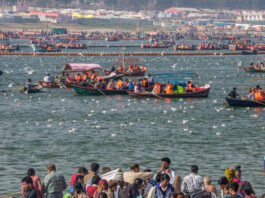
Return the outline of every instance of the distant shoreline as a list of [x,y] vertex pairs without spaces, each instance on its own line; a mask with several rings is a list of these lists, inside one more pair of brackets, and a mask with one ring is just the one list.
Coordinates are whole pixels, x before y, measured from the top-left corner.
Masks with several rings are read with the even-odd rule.
[[[94,26],[85,25],[72,23],[59,24],[49,23],[0,23],[0,30],[3,31],[40,31],[51,31],[53,27],[54,28],[66,28],[68,31],[73,32],[82,32],[80,31],[93,32],[97,31],[100,32],[115,32],[118,30],[118,26],[111,25],[107,26],[103,26],[99,24],[95,24]],[[137,31],[154,31],[161,30],[165,31],[167,29],[166,28],[151,26],[143,26],[140,28],[136,28],[136,26],[134,25],[121,25],[120,27],[120,31],[125,32],[130,32],[134,33]]]

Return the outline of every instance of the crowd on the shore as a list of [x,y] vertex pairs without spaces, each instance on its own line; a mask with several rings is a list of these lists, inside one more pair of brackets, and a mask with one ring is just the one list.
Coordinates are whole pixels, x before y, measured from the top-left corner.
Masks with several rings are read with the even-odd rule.
[[[157,169],[154,173],[149,169],[141,170],[139,164],[132,164],[129,172],[124,172],[120,169],[112,170],[108,167],[102,167],[103,173],[99,175],[100,165],[92,162],[90,171],[84,167],[80,167],[77,172],[72,175],[69,188],[63,175],[57,172],[55,164],[50,164],[46,167],[48,174],[44,177],[43,184],[33,168],[28,169],[27,175],[22,180],[22,196],[25,198],[53,198],[83,198],[87,197],[94,198],[182,198],[186,197],[193,198],[216,198],[218,194],[215,185],[211,183],[211,178],[208,176],[203,177],[199,175],[199,169],[197,165],[191,165],[190,174],[182,178],[180,175],[176,175],[175,171],[170,167],[171,161],[166,157],[161,159],[161,167]],[[227,168],[224,175],[218,179],[218,184],[221,190],[221,198],[255,198],[256,196],[251,184],[241,176],[241,169],[238,165],[235,169]],[[265,193],[262,197],[265,198]]]

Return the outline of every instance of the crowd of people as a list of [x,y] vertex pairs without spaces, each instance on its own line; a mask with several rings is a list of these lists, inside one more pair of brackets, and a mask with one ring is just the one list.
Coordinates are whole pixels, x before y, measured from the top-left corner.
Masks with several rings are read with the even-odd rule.
[[[171,160],[167,157],[161,159],[161,167],[157,169],[154,173],[149,169],[141,170],[139,164],[131,164],[130,171],[124,172],[120,169],[111,170],[109,167],[102,167],[103,173],[99,175],[100,165],[97,163],[92,163],[89,171],[84,167],[80,167],[77,172],[72,175],[70,181],[70,186],[67,190],[67,183],[63,175],[57,172],[55,164],[50,164],[46,167],[48,173],[44,178],[43,183],[32,168],[28,169],[27,174],[21,181],[22,187],[22,194],[23,198],[52,198],[127,198],[211,198],[216,198],[218,194],[216,187],[212,183],[210,176],[203,177],[199,175],[199,169],[197,165],[191,165],[190,174],[182,178],[170,167]],[[237,165],[236,169],[226,168],[223,176],[218,180],[218,184],[221,190],[220,194],[221,198],[257,198],[251,184],[246,180],[242,178],[241,171],[241,167]],[[262,197],[265,198],[265,193]]]
[[[264,100],[265,98],[263,89],[258,85],[257,84],[256,88],[250,88],[249,90],[249,94],[248,92],[247,96],[242,97],[242,99],[246,99],[260,101]],[[237,99],[235,98],[240,98],[239,93],[238,95],[237,90],[238,89],[234,88],[233,89],[228,95],[229,97],[233,98]]]

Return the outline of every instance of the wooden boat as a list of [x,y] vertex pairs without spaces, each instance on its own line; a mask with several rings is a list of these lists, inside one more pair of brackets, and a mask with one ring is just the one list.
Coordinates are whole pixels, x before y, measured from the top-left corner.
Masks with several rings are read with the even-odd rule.
[[27,88],[24,86],[18,88],[21,93],[27,93],[25,94],[30,93],[37,93],[41,91],[43,87],[40,85],[34,85],[33,87],[29,88]]
[[242,70],[243,68],[245,72],[254,72],[257,73],[255,72],[260,73],[265,73],[265,68],[260,68],[246,67],[242,67]]
[[246,99],[241,99],[235,98],[227,97],[225,98],[229,106],[233,106],[246,107],[265,107],[265,100],[261,101],[250,100]]
[[116,90],[99,89],[93,87],[79,86],[75,86],[74,88],[75,92],[79,95],[123,95],[127,94],[127,89],[118,90],[114,89]]
[[129,96],[138,98],[143,97],[148,97],[165,98],[195,98],[208,97],[210,89],[210,87],[208,88],[206,88],[203,90],[195,92],[175,93],[171,94],[161,93],[143,92],[136,93],[131,91],[127,91],[127,92],[129,95]]
[[[117,76],[121,75],[122,76],[144,76],[147,69],[147,68],[143,66],[139,66],[140,70],[141,71],[135,71],[129,72],[126,68],[125,71],[121,71],[115,70],[114,73],[116,73]],[[116,66],[123,65],[123,63],[125,68],[125,65],[141,65],[141,60],[139,59],[135,59],[129,58],[127,59],[123,58],[119,58],[115,60],[114,59],[113,65],[118,65]],[[106,75],[109,75],[113,72],[106,70],[104,70],[104,71]]]
[[65,65],[61,75],[62,75],[61,81],[59,82],[48,82],[42,81],[44,80],[39,81],[40,85],[46,88],[71,88],[78,85],[80,83],[76,82],[67,82],[65,78],[65,73],[82,72],[88,72],[92,70],[103,70],[101,66],[97,64],[76,63],[75,63],[69,63]]

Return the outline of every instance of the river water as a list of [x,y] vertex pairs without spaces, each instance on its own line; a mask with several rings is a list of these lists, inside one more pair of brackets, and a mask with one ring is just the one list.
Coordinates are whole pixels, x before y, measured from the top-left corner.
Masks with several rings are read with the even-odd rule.
[[[174,72],[182,70],[196,72],[200,78],[194,81],[201,86],[209,82],[212,88],[208,98],[196,99],[172,99],[160,100],[156,98],[150,99],[134,99],[127,96],[76,96],[72,89],[45,89],[43,93],[25,95],[16,91],[5,93],[0,93],[0,134],[1,138],[0,153],[0,190],[1,194],[19,191],[21,178],[25,175],[28,168],[35,168],[37,174],[42,180],[46,174],[45,166],[50,163],[55,163],[59,172],[63,173],[69,183],[71,175],[81,166],[90,167],[91,162],[98,162],[103,167],[120,168],[124,171],[128,170],[131,163],[139,163],[141,169],[150,168],[155,172],[160,166],[160,159],[165,156],[170,157],[172,162],[171,167],[182,176],[188,175],[191,164],[199,165],[199,174],[203,176],[212,176],[213,184],[217,186],[217,180],[224,175],[224,168],[229,167],[233,168],[237,165],[241,165],[243,177],[251,183],[259,196],[264,193],[265,177],[260,175],[255,171],[263,171],[263,157],[265,153],[265,125],[264,120],[265,108],[231,108],[224,106],[224,98],[233,87],[241,88],[238,94],[245,95],[248,87],[254,87],[258,83],[265,88],[264,81],[259,82],[250,80],[263,75],[247,74],[238,68],[242,66],[246,66],[250,63],[262,60],[263,56],[150,56],[141,58],[149,73]],[[110,68],[113,60],[118,57],[74,57],[60,56],[56,57],[44,56],[0,56],[1,68],[6,76],[22,84],[29,78],[36,82],[44,77],[46,73],[58,74],[67,62],[97,63],[106,69]],[[6,90],[16,88],[2,78],[0,78],[1,90]],[[116,48],[88,49],[88,51],[121,51]],[[131,48],[130,51],[141,51],[137,48]]]

